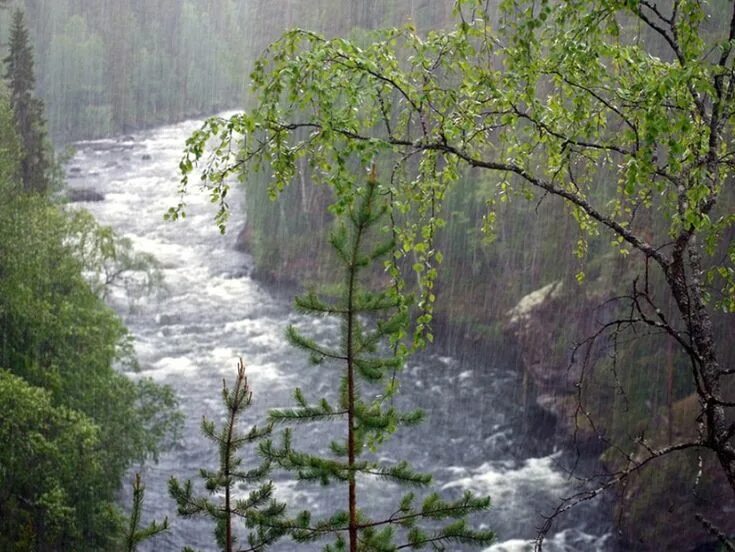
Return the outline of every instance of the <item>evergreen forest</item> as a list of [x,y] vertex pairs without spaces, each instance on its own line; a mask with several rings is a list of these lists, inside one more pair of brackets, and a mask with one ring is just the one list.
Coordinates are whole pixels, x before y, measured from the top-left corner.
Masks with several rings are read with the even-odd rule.
[[0,0],[0,551],[265,551],[384,552],[404,550],[484,551],[733,551],[735,541],[735,3],[720,0]]

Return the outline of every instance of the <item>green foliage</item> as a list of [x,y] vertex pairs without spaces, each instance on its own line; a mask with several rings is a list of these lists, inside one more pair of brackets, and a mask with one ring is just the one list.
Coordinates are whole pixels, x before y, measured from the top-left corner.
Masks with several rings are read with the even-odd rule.
[[121,521],[114,506],[112,493],[98,496],[99,490],[108,486],[104,458],[98,453],[102,443],[100,426],[89,417],[65,406],[56,405],[50,392],[32,385],[3,369],[0,373],[0,439],[7,444],[0,452],[0,548],[8,550],[71,549],[84,550],[109,549],[114,540],[115,532]]
[[[119,476],[132,458],[140,458],[156,449],[155,441],[174,421],[163,419],[151,425],[142,418],[144,404],[160,400],[165,413],[175,402],[171,392],[150,384],[144,380],[135,383],[113,369],[113,364],[134,365],[126,331],[119,319],[101,300],[84,278],[80,252],[74,247],[78,237],[77,217],[67,214],[41,197],[6,197],[0,206],[0,254],[3,260],[0,282],[0,324],[3,334],[0,356],[5,367],[26,379],[29,383],[49,389],[59,401],[90,416],[111,432],[104,434],[105,454],[109,455],[107,466]],[[149,410],[146,417],[154,415]]]
[[[423,418],[420,411],[402,412],[394,406],[393,400],[398,390],[398,379],[408,351],[402,343],[408,328],[407,304],[389,280],[376,292],[365,286],[365,272],[393,252],[395,245],[392,239],[383,240],[377,231],[387,212],[384,190],[379,186],[374,169],[365,186],[355,188],[351,201],[345,206],[329,239],[343,279],[336,297],[320,297],[314,291],[296,299],[296,308],[308,314],[333,317],[341,321],[339,345],[320,344],[289,326],[286,336],[293,346],[308,353],[314,364],[340,370],[339,400],[335,405],[323,397],[312,404],[300,389],[295,390],[295,408],[271,410],[269,417],[274,424],[321,423],[343,424],[344,434],[330,443],[331,455],[326,457],[293,448],[291,428],[287,428],[279,445],[267,440],[260,447],[264,456],[303,480],[347,485],[349,493],[347,508],[325,519],[313,520],[310,512],[303,512],[288,524],[289,533],[296,542],[306,542],[334,536],[336,542],[325,546],[324,550],[379,551],[397,550],[402,547],[418,549],[430,544],[439,550],[453,542],[475,545],[489,544],[495,536],[491,531],[471,529],[463,518],[489,508],[489,498],[474,498],[470,493],[456,501],[445,502],[435,494],[428,495],[421,506],[414,506],[414,493],[406,494],[396,512],[386,519],[373,520],[359,507],[360,477],[376,478],[406,486],[424,488],[432,481],[430,476],[415,472],[405,460],[389,466],[370,457],[387,438],[401,427],[416,424]],[[430,530],[419,529],[417,523],[429,521]],[[442,520],[452,520],[446,525],[436,524]]]
[[15,10],[10,35],[8,56],[3,60],[6,67],[4,77],[7,81],[10,93],[10,104],[15,117],[17,133],[22,146],[20,161],[20,173],[24,191],[45,193],[50,185],[49,174],[51,167],[49,147],[46,138],[45,122],[43,118],[43,102],[34,95],[35,79],[33,65],[33,54],[22,10]]
[[[97,263],[105,256],[82,236],[104,232],[93,225],[88,215],[66,212],[44,195],[25,192],[21,182],[22,144],[16,137],[13,113],[4,97],[0,99],[0,155],[3,161],[0,177],[0,360],[5,380],[25,402],[14,404],[10,390],[2,409],[2,425],[13,434],[3,436],[3,443],[13,443],[0,458],[0,507],[4,537],[0,549],[63,549],[86,550],[114,549],[123,531],[123,521],[113,502],[124,473],[133,461],[156,455],[174,434],[180,420],[172,391],[147,380],[132,381],[116,369],[135,365],[130,339],[122,323],[85,279],[85,274],[101,270]],[[37,411],[38,418],[27,416]]]
[[[45,389],[55,404],[85,416],[98,428],[96,443],[89,461],[101,467],[99,477],[89,483],[90,494],[84,497],[89,503],[76,506],[92,508],[107,504],[109,508],[124,472],[132,462],[156,453],[178,424],[175,399],[170,389],[160,387],[147,380],[132,381],[114,369],[114,365],[134,365],[126,331],[117,317],[90,288],[82,275],[82,267],[71,245],[75,236],[74,219],[40,197],[22,197],[10,198],[6,196],[0,205],[0,335],[0,361],[4,367],[31,385]],[[83,523],[83,539],[78,542],[79,549],[108,533],[110,539],[115,533],[108,522],[102,526],[91,517]],[[4,411],[13,416],[13,409]]]
[[[648,411],[645,394],[669,398],[699,392],[705,427],[697,443],[716,454],[731,486],[735,480],[735,450],[731,428],[732,354],[727,346],[732,321],[716,315],[716,310],[732,313],[735,300],[731,177],[735,93],[732,3],[580,1],[562,3],[507,0],[496,17],[482,0],[461,0],[455,4],[455,28],[421,33],[411,25],[380,31],[368,39],[329,38],[300,28],[285,33],[256,64],[252,75],[255,98],[252,109],[229,118],[212,118],[190,137],[180,166],[182,201],[167,214],[174,219],[186,211],[183,196],[196,177],[210,191],[221,229],[227,222],[228,175],[237,171],[248,185],[265,173],[271,197],[284,196],[292,205],[279,205],[280,221],[254,219],[255,253],[266,227],[288,235],[297,183],[305,178],[329,188],[325,202],[336,217],[348,211],[360,189],[354,169],[380,158],[392,176],[385,190],[396,251],[387,266],[399,295],[417,294],[413,347],[430,342],[439,266],[447,256],[455,278],[446,287],[459,288],[457,267],[492,267],[493,255],[474,247],[457,254],[456,243],[478,244],[483,237],[459,235],[472,230],[468,222],[484,216],[482,228],[490,242],[516,196],[553,204],[553,214],[565,212],[564,223],[543,237],[547,249],[558,251],[557,236],[581,261],[591,259],[586,269],[577,271],[577,282],[587,282],[586,300],[606,299],[636,267],[641,271],[624,317],[627,335],[662,332],[675,343],[694,373],[662,367],[649,352],[625,343],[620,378],[614,360],[612,370],[592,383],[617,396],[621,380],[632,390],[630,416],[616,416],[621,397],[610,397],[615,406],[605,419],[616,435],[627,437]],[[305,338],[293,340],[319,360],[335,353]],[[536,251],[506,252],[507,265],[527,267],[516,258],[535,260]],[[452,195],[466,180],[476,182],[469,201]],[[440,231],[449,225],[455,252],[441,250]],[[621,331],[610,338],[616,350]],[[522,284],[506,284],[516,294]],[[552,323],[567,322],[560,314]],[[583,303],[569,290],[569,299]],[[514,235],[513,243],[527,243]],[[607,253],[621,253],[622,261]]]
[[[226,552],[235,551],[237,542],[233,520],[241,519],[252,530],[248,536],[248,550],[255,551],[264,550],[285,533],[283,518],[286,505],[273,499],[273,482],[264,481],[270,470],[270,463],[268,459],[252,469],[243,469],[243,459],[237,454],[245,445],[254,443],[270,434],[271,427],[258,428],[254,426],[246,433],[239,432],[237,428],[238,419],[251,403],[252,397],[245,374],[245,368],[241,359],[234,385],[230,389],[223,380],[222,399],[227,412],[227,422],[218,430],[212,421],[202,419],[202,433],[219,448],[219,468],[215,471],[200,469],[209,495],[223,495],[223,501],[214,501],[208,497],[196,497],[191,480],[187,480],[183,485],[173,476],[169,481],[169,493],[178,505],[178,513],[185,517],[201,515],[211,517],[216,523],[215,533],[218,545]],[[258,485],[244,498],[237,498],[234,493],[241,487],[249,486]]]
[[77,210],[70,214],[74,231],[73,242],[75,254],[82,265],[85,278],[95,294],[106,299],[113,288],[123,288],[132,308],[136,300],[163,292],[165,288],[159,263],[153,255],[136,252],[130,239],[118,237],[111,228],[99,225],[91,214],[83,210]]
[[[566,199],[581,230],[596,236],[600,224],[614,233],[617,250],[648,243],[638,235],[649,231],[647,217],[664,216],[670,223],[658,242],[664,242],[683,225],[693,225],[707,243],[718,242],[733,222],[725,209],[715,215],[711,194],[720,194],[721,184],[713,184],[702,164],[708,157],[706,121],[697,115],[689,87],[707,93],[706,78],[718,72],[705,61],[681,66],[677,60],[668,62],[648,54],[646,40],[608,40],[618,27],[614,15],[628,9],[613,2],[582,10],[578,5],[554,11],[545,3],[539,13],[555,19],[559,24],[538,25],[545,17],[508,23],[503,40],[509,43],[502,55],[496,53],[498,41],[478,3],[462,2],[459,11],[475,10],[452,31],[433,31],[421,36],[411,27],[381,31],[366,47],[342,38],[328,40],[304,30],[288,31],[257,64],[252,76],[258,101],[254,109],[226,120],[212,119],[190,137],[182,164],[182,192],[196,163],[204,159],[205,145],[211,138],[217,144],[200,173],[211,188],[219,225],[226,223],[227,174],[236,168],[251,173],[267,166],[272,172],[271,192],[278,195],[307,164],[313,181],[330,184],[334,193],[334,212],[341,212],[354,190],[353,161],[368,162],[378,154],[393,153],[396,162],[390,191],[399,256],[411,259],[421,293],[422,329],[431,321],[433,288],[440,256],[433,243],[437,231],[445,225],[440,209],[448,187],[457,181],[464,165],[497,172],[498,200],[512,187],[553,193]],[[597,181],[612,174],[620,189],[598,189]],[[727,160],[715,157],[719,183],[727,174]],[[691,10],[681,24],[688,29],[702,20]],[[702,53],[713,47],[693,40],[686,47]],[[679,196],[679,175],[689,175],[684,196]],[[174,219],[184,208],[183,203],[168,213]],[[679,212],[679,197],[686,197],[686,210]],[[586,36],[578,48],[570,36]]]
[[9,101],[8,92],[4,84],[0,83],[0,191],[4,194],[17,193],[19,187],[18,178],[19,174],[21,153],[19,140],[16,132],[13,112]]

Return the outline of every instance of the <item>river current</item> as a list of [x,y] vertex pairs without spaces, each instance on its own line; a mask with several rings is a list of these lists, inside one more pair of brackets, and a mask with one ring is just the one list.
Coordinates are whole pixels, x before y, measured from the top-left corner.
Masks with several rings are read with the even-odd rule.
[[[252,259],[234,250],[235,231],[243,222],[242,191],[232,192],[230,232],[222,236],[216,227],[206,192],[190,194],[186,219],[173,223],[163,221],[163,213],[177,202],[178,163],[185,139],[201,122],[189,121],[116,138],[78,143],[76,156],[69,162],[69,187],[94,191],[105,196],[102,201],[79,203],[101,222],[132,241],[137,250],[153,254],[161,265],[165,288],[154,297],[140,298],[119,289],[110,294],[109,303],[120,313],[134,337],[141,371],[131,377],[148,377],[174,387],[185,415],[184,432],[174,448],[140,468],[146,488],[143,522],[168,516],[171,530],[142,546],[140,550],[177,551],[186,545],[201,551],[217,550],[209,521],[185,520],[177,516],[174,502],[167,495],[167,481],[173,474],[181,480],[191,478],[201,491],[198,468],[216,468],[218,451],[199,432],[202,416],[221,422],[224,416],[220,393],[223,378],[233,381],[238,358],[244,358],[254,403],[244,416],[243,427],[262,422],[269,408],[291,405],[293,388],[301,387],[308,398],[334,397],[333,381],[322,367],[312,367],[302,353],[291,348],[283,338],[287,324],[295,324],[309,334],[329,338],[338,328],[328,320],[307,318],[292,311],[290,293],[264,287],[250,276]],[[519,552],[532,549],[528,543],[559,497],[571,493],[571,481],[558,466],[563,455],[539,444],[529,447],[520,430],[518,408],[513,399],[520,382],[516,372],[500,362],[500,356],[460,350],[452,356],[429,352],[413,359],[402,373],[402,403],[426,410],[426,421],[418,428],[397,433],[379,452],[387,462],[406,459],[418,470],[434,475],[433,488],[455,497],[464,488],[492,498],[492,510],[474,520],[497,531],[498,541],[488,552]],[[578,509],[555,525],[544,549],[552,552],[612,550],[600,505]],[[346,508],[345,492],[297,481],[275,473],[278,495],[298,509],[309,508],[316,514]],[[369,496],[369,508],[379,510],[395,505],[397,495],[383,482],[365,482],[363,496]],[[325,431],[299,426],[299,441],[327,449]],[[324,543],[300,546],[285,540],[271,548],[275,551],[320,550]],[[131,502],[128,484],[119,499],[124,506]]]

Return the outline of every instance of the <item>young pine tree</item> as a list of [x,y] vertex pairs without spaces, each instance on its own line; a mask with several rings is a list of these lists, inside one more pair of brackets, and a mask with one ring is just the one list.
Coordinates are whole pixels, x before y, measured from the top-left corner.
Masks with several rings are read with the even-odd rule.
[[[289,534],[298,543],[332,536],[335,540],[325,546],[324,551],[377,552],[424,548],[430,545],[437,549],[456,543],[482,545],[490,543],[495,535],[490,531],[470,529],[466,516],[489,508],[489,498],[475,498],[469,492],[457,500],[445,501],[433,492],[417,505],[414,493],[405,494],[389,517],[371,519],[359,505],[366,501],[358,483],[365,478],[376,477],[406,486],[424,488],[431,482],[430,476],[414,472],[406,461],[389,466],[365,456],[399,427],[418,423],[422,417],[420,411],[402,412],[394,407],[392,398],[397,389],[395,378],[405,359],[405,348],[398,346],[402,336],[407,334],[408,316],[400,298],[390,283],[378,291],[368,290],[365,281],[376,280],[369,270],[394,251],[393,241],[380,242],[376,228],[385,220],[386,206],[373,170],[365,186],[359,190],[330,239],[341,269],[343,282],[337,299],[323,299],[313,292],[297,298],[296,307],[311,315],[336,317],[342,324],[338,347],[318,343],[289,326],[286,334],[292,344],[308,353],[315,364],[326,364],[341,372],[339,404],[331,404],[326,398],[310,404],[300,389],[295,390],[296,408],[270,411],[271,422],[281,424],[343,422],[344,438],[330,443],[331,455],[323,457],[294,449],[290,427],[285,430],[282,444],[278,445],[269,440],[260,444],[263,455],[303,480],[316,480],[325,484],[336,482],[347,486],[347,502],[344,509],[323,520],[313,521],[310,513],[304,512],[290,522]],[[382,385],[386,390],[375,399],[369,399],[367,390]],[[419,528],[420,521],[429,525],[428,529]]]
[[[229,389],[223,380],[222,396],[227,412],[227,422],[218,430],[213,421],[202,420],[202,432],[218,446],[220,459],[218,471],[201,469],[200,473],[211,496],[223,494],[222,501],[213,501],[211,497],[198,497],[194,495],[192,483],[189,479],[182,486],[174,476],[169,480],[169,492],[178,504],[178,513],[184,517],[203,515],[213,518],[216,522],[215,536],[219,546],[226,552],[258,552],[264,550],[283,535],[285,505],[272,498],[273,490],[272,482],[263,480],[270,470],[270,462],[266,460],[258,466],[249,470],[243,468],[241,458],[236,455],[244,445],[257,441],[270,433],[270,427],[259,428],[254,426],[246,433],[240,433],[237,429],[238,418],[251,403],[252,395],[248,385],[243,362],[240,360],[236,379],[233,388]],[[243,520],[252,530],[248,536],[248,546],[235,548],[236,540],[233,523],[237,519]],[[237,498],[235,494],[236,486],[255,483],[259,486],[244,498]],[[256,514],[261,524],[256,528],[252,520]]]
[[15,10],[13,17],[9,45],[9,54],[4,60],[6,71],[4,76],[7,81],[10,93],[10,103],[15,116],[16,128],[21,144],[23,152],[20,165],[21,178],[24,191],[44,193],[48,191],[51,180],[49,173],[52,167],[50,152],[46,137],[43,102],[34,95],[35,81],[33,55],[22,10]]
[[124,548],[125,552],[136,552],[137,545],[162,533],[169,529],[168,518],[164,518],[163,522],[152,521],[147,527],[140,527],[140,522],[145,491],[145,487],[142,482],[140,474],[136,473],[132,484],[133,490],[133,500],[131,513],[129,519],[128,529],[125,535],[125,544]]

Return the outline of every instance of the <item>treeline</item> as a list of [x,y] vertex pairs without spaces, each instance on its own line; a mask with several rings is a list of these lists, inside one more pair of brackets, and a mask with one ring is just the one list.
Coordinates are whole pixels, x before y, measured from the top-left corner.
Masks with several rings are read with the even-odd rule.
[[54,200],[51,192],[60,185],[53,154],[45,137],[42,102],[33,93],[32,50],[21,12],[15,13],[9,42],[11,49],[3,64],[4,83],[0,83],[0,444],[0,550],[114,550],[122,541],[125,521],[114,500],[125,472],[133,462],[157,454],[165,437],[171,437],[178,420],[173,393],[147,380],[131,380],[120,371],[136,367],[129,334],[117,315],[100,299],[104,289],[93,289],[83,275],[96,272],[100,264],[115,262],[118,244],[107,229],[100,228],[85,211],[67,209]]
[[[230,0],[164,0],[153,2],[142,0],[25,0],[9,4],[24,8],[35,48],[38,71],[38,95],[46,101],[49,132],[56,142],[62,142],[126,132],[136,128],[173,121],[240,105],[246,83],[246,61],[241,54],[246,48],[247,37],[242,31],[247,14],[247,3]],[[10,9],[2,13],[2,30],[7,31],[10,21]]]
[[[348,33],[355,27],[372,28],[411,21],[425,29],[448,21],[452,2],[419,1],[358,3],[296,0],[286,3],[257,0],[162,0],[154,2],[143,0],[15,0],[7,4],[24,8],[35,48],[38,71],[38,95],[46,102],[49,131],[55,142],[64,142],[127,132],[137,128],[170,122],[244,105],[249,87],[248,75],[255,57],[287,27],[300,26],[333,34]],[[0,29],[6,32],[10,24],[10,9],[0,13]]]

